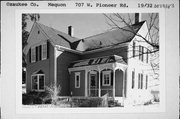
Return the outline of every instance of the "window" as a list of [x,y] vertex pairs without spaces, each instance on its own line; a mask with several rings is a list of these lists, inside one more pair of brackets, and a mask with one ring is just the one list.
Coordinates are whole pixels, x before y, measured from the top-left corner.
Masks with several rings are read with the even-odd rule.
[[143,61],[144,49],[144,47],[140,45],[139,46],[139,60]]
[[80,72],[76,72],[75,75],[75,88],[80,88]]
[[39,90],[44,90],[44,75],[39,75]]
[[47,59],[47,43],[44,43],[42,46],[42,60]]
[[140,73],[138,73],[138,89],[140,89]]
[[31,61],[32,63],[35,62],[36,58],[36,51],[35,47],[32,47],[31,50]]
[[144,47],[142,45],[141,49],[142,47],[142,53],[141,51],[142,55],[141,60],[143,63],[144,59]]
[[132,90],[134,88],[135,80],[135,71],[132,71]]
[[138,89],[143,89],[143,75],[144,74],[140,73],[138,75]]
[[146,63],[148,63],[149,59],[149,50],[147,48],[146,59]]
[[43,74],[33,74],[31,77],[32,82],[31,80],[32,84],[32,90],[37,91],[43,91],[46,89],[44,88],[45,82],[45,75]]
[[111,82],[111,71],[103,71],[103,86],[110,86]]
[[47,52],[48,48],[47,47],[47,43],[44,43],[44,44],[34,47],[32,47],[29,53],[30,54],[29,57],[30,55],[29,60],[31,63],[38,61],[39,61],[47,59],[47,54],[48,56]]

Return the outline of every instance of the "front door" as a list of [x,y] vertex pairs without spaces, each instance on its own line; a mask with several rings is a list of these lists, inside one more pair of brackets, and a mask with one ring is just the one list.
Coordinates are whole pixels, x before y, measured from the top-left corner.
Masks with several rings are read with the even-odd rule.
[[98,95],[98,87],[97,83],[98,85],[97,78],[97,74],[90,74],[90,78],[89,82],[90,80],[89,84],[90,90],[89,88],[89,93],[91,97],[97,97]]

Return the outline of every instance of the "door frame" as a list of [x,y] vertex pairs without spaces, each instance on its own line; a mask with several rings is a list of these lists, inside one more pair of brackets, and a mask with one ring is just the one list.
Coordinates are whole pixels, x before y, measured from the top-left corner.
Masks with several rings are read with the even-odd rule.
[[97,78],[98,74],[96,71],[90,71],[89,74],[89,79],[88,84],[89,82],[88,86],[89,84],[89,95],[87,96],[91,96],[91,87],[92,89],[91,85],[91,76],[95,76],[95,88],[92,88],[95,89],[95,95],[97,92],[97,98],[98,96],[98,79],[97,81],[98,77]]

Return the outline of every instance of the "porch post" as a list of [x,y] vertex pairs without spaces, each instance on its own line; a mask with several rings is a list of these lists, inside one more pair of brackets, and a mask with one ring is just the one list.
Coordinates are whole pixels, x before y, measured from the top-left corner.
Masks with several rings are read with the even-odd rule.
[[98,88],[99,86],[98,91],[98,97],[101,97],[101,90],[100,85],[101,87],[100,83],[101,85],[101,78],[100,80],[101,76],[101,72],[99,66],[98,67],[99,76],[98,74],[99,79],[98,77],[99,81],[99,85]]
[[[125,80],[128,81],[125,79],[125,74],[126,76],[125,71],[124,69],[123,71],[123,94],[122,92],[124,98],[125,96],[125,89],[126,87],[124,86],[127,85],[127,81],[126,83],[125,85]],[[127,91],[128,90],[126,90],[126,91]]]
[[87,78],[88,70],[85,70],[85,97],[89,96],[88,95],[87,92],[88,90],[87,87],[88,89],[87,84]]
[[113,97],[115,97],[115,68],[113,68]]

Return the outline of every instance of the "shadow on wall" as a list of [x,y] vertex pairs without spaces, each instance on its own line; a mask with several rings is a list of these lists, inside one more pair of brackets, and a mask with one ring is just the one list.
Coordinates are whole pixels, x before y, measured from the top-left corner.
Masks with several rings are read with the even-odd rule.
[[70,78],[68,70],[69,65],[72,61],[79,60],[79,56],[75,54],[73,54],[65,51],[59,55],[57,59],[57,84],[61,84],[62,88],[61,93],[60,95],[65,96],[69,96],[70,94]]

